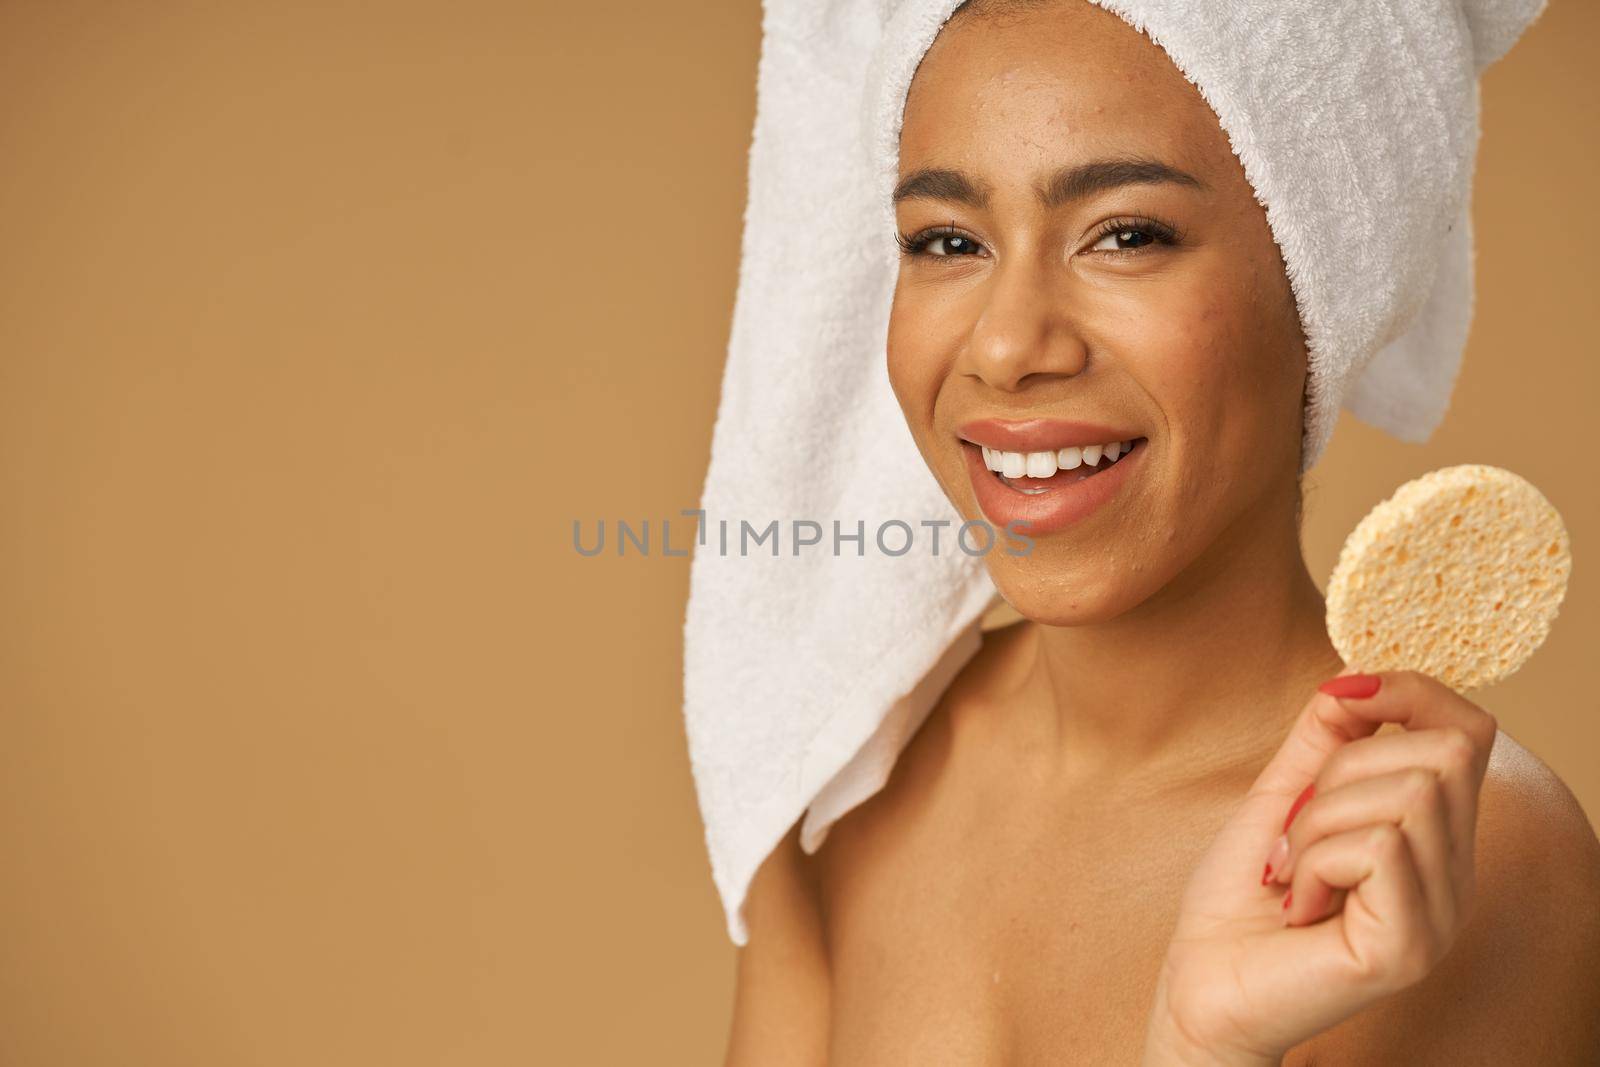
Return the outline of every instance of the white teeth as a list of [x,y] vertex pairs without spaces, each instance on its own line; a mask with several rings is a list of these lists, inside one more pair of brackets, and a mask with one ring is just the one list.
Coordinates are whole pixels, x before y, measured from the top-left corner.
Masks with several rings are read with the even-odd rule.
[[1009,479],[1024,477],[1050,478],[1059,470],[1073,470],[1084,465],[1104,468],[1132,450],[1133,441],[1117,441],[1109,443],[1067,447],[1053,452],[1009,452],[981,446],[985,467]]

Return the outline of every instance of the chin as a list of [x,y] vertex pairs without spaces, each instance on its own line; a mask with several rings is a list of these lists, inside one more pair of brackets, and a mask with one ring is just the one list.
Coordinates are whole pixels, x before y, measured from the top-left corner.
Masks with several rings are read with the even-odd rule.
[[1053,553],[1042,539],[1028,557],[990,556],[987,562],[989,573],[1000,594],[1014,610],[1031,621],[1052,626],[1080,626],[1107,622],[1133,609],[1155,592],[1159,584],[1151,581],[1149,569],[1124,552],[1096,553],[1091,560],[1080,556],[1075,560],[1060,557],[1070,549],[1069,545]]

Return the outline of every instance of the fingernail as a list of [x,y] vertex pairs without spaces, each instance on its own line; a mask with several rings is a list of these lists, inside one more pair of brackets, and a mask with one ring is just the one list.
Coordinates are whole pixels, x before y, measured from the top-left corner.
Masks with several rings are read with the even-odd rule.
[[1292,899],[1292,887],[1286,894],[1282,904],[1282,908],[1286,918]]
[[1281,866],[1288,856],[1289,844],[1286,835],[1280,835],[1269,852],[1262,880],[1264,886],[1271,881],[1272,872]]
[[1320,692],[1339,698],[1365,698],[1373,696],[1380,689],[1381,677],[1373,674],[1352,674],[1335,677],[1317,686]]
[[1315,781],[1306,786],[1293,803],[1288,813],[1282,830],[1286,833],[1298,812],[1309,799],[1314,795],[1315,787]]

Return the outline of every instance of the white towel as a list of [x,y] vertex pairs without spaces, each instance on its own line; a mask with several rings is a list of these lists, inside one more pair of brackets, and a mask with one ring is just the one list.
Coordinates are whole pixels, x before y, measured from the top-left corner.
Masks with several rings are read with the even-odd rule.
[[[743,899],[755,870],[802,813],[802,847],[814,853],[834,821],[882,787],[900,751],[978,644],[977,621],[994,592],[982,559],[951,544],[960,518],[922,462],[888,384],[884,346],[897,265],[892,204],[901,113],[912,73],[958,0],[766,0],[739,286],[686,609],[684,698],[688,743],[713,873],[734,944],[746,944]],[[1307,340],[1310,383],[1302,470],[1319,458],[1341,408],[1406,441],[1426,440],[1444,415],[1471,319],[1473,284],[1470,196],[1479,136],[1478,78],[1546,7],[1541,0],[1093,0],[1158,43],[1213,107],[1261,202],[1284,258]],[[935,520],[948,520],[940,555],[929,546]]]

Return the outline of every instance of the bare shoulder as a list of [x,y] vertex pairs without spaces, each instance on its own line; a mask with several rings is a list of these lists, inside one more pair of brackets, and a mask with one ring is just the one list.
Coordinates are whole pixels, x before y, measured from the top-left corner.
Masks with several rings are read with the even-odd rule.
[[[1484,834],[1513,830],[1550,835],[1570,835],[1600,858],[1600,842],[1579,802],[1564,781],[1543,761],[1502,729],[1497,732],[1480,797],[1480,843]],[[1518,825],[1531,817],[1537,825]]]
[[984,632],[981,647],[959,671],[933,709],[900,752],[883,787],[835,820],[816,854],[805,854],[798,840],[802,820],[796,821],[754,875],[745,906],[749,942],[739,950],[734,1017],[725,1067],[821,1067],[827,1062],[832,1023],[833,964],[830,958],[830,927],[852,913],[850,886],[858,884],[882,863],[892,862],[896,843],[915,819],[927,812],[927,799],[948,751],[953,718],[982,721],[969,707],[993,698],[997,682],[1002,681],[1009,651],[1026,631],[1021,624]]
[[1553,769],[1503,731],[1498,732],[1480,795],[1476,859],[1477,893],[1470,916],[1448,954],[1424,981],[1346,1021],[1303,1047],[1305,1055],[1286,1064],[1510,1064],[1589,1065],[1600,1063],[1600,842],[1578,800]]
[[734,1013],[724,1066],[822,1067],[827,1063],[830,1019],[831,985],[815,866],[799,845],[799,819],[756,871],[746,897],[747,943],[738,950]]
[[889,842],[903,835],[929,813],[929,803],[957,750],[965,747],[964,739],[991,734],[996,709],[1004,704],[1018,674],[1019,651],[1026,650],[1032,625],[1025,621],[984,631],[977,651],[961,666],[897,756],[882,787],[834,821],[812,861],[820,879],[824,901],[830,899],[838,886],[864,865],[884,858]]
[[[1504,731],[1498,731],[1480,796],[1477,863],[1478,899],[1463,935],[1476,947],[1504,950],[1520,931],[1549,938],[1545,953],[1523,958],[1540,972],[1527,978],[1540,982],[1565,960],[1589,971],[1590,993],[1600,982],[1600,844],[1589,818],[1570,788],[1549,766]],[[1600,1003],[1585,1005],[1585,1014],[1600,1020]],[[1563,945],[1573,950],[1563,957]]]

